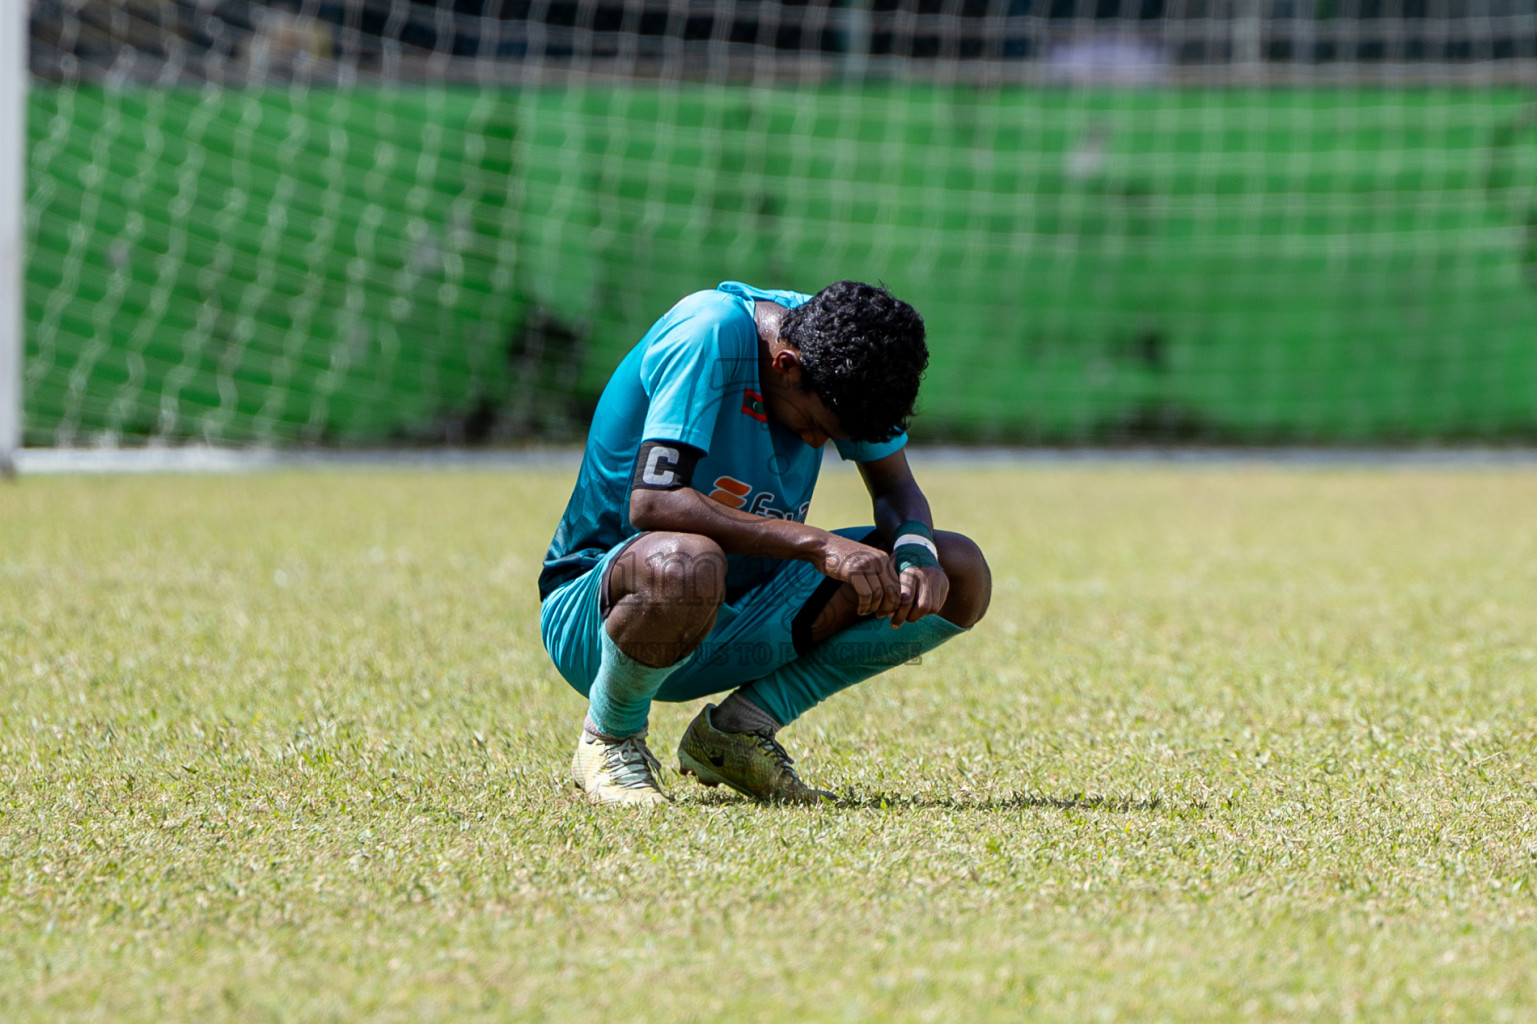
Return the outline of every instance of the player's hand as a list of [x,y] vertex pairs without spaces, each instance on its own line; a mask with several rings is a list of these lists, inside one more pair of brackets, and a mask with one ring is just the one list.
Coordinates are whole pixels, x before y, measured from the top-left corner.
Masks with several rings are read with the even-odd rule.
[[830,533],[823,546],[818,564],[823,575],[851,584],[857,598],[857,612],[862,616],[882,617],[890,615],[898,608],[901,598],[901,585],[890,556],[885,551]]
[[938,612],[944,605],[948,597],[949,585],[948,577],[939,566],[910,566],[901,572],[899,579],[900,596],[898,606],[891,615],[891,624],[893,628]]

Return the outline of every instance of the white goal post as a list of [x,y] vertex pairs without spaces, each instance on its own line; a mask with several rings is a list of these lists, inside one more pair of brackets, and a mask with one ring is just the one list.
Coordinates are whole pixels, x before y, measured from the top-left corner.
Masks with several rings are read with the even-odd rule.
[[24,354],[22,274],[24,182],[26,145],[25,96],[27,82],[28,30],[26,0],[0,0],[0,477],[14,473],[15,454],[21,443],[22,366]]

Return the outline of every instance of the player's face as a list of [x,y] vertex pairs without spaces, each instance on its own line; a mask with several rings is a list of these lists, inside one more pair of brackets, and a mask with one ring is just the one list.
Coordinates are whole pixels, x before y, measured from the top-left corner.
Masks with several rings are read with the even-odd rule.
[[814,392],[802,388],[802,376],[798,352],[792,348],[783,348],[770,359],[761,380],[766,416],[793,433],[812,448],[821,448],[831,439],[847,440],[837,417]]
[[837,418],[815,393],[791,387],[781,391],[771,399],[769,395],[765,395],[766,412],[770,417],[796,435],[805,443],[814,448],[821,448],[831,439],[846,439]]

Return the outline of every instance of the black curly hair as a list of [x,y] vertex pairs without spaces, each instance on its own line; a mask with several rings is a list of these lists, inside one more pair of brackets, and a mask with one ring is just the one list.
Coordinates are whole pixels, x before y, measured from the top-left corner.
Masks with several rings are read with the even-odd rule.
[[806,303],[787,312],[779,324],[780,338],[799,349],[805,390],[813,391],[837,417],[844,432],[854,441],[877,442],[888,440],[904,429],[913,412],[928,357],[923,320],[914,308],[881,287],[853,281],[838,281],[822,289]]

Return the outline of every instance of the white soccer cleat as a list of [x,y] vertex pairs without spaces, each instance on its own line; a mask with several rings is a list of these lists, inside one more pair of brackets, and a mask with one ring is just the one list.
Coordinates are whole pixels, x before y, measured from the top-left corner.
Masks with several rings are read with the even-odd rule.
[[659,784],[661,765],[646,746],[644,732],[619,740],[606,740],[593,735],[584,729],[572,761],[572,782],[591,802],[609,805],[652,806],[668,803],[669,799]]

